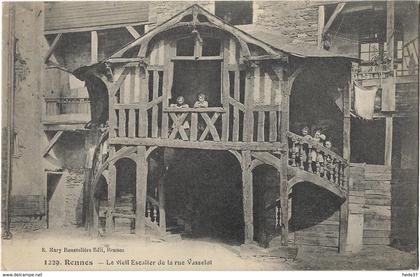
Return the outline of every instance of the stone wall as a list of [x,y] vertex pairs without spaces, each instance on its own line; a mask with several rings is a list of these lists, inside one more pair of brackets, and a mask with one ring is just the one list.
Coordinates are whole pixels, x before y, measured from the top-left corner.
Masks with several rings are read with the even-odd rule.
[[[274,32],[278,32],[286,37],[290,38],[292,43],[301,44],[306,44],[317,45],[318,15],[318,8],[307,1],[253,1],[253,25],[266,28]],[[152,23],[147,27],[151,29],[171,18],[173,16],[194,4],[198,4],[208,11],[214,13],[214,1],[193,1],[189,2],[179,1],[161,1],[150,3],[149,14],[149,21]]]
[[292,39],[292,43],[316,45],[317,43],[318,17],[318,9],[315,5],[310,5],[309,1],[255,1],[254,8],[254,24],[258,26],[262,26],[275,32],[279,32],[286,37]]

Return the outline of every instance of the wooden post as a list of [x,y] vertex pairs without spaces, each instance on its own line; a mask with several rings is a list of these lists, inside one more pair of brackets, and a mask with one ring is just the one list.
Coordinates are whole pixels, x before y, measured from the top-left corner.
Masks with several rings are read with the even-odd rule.
[[[350,76],[350,80],[347,85],[347,89],[343,89],[343,153],[343,158],[350,162],[350,125],[351,121],[350,113],[351,97],[352,93],[351,92],[353,85],[353,81]],[[345,170],[345,174],[344,185],[343,185],[347,192],[347,197],[340,207],[340,215],[339,238],[339,252],[343,254],[346,250],[347,239],[348,225],[348,202],[349,182],[350,168],[348,165]]]
[[148,166],[146,156],[146,146],[137,146],[137,158],[136,181],[136,235],[139,237],[144,236],[145,232],[145,216],[146,206],[147,190],[147,186]]
[[162,233],[166,232],[166,223],[165,202],[165,191],[164,180],[165,180],[163,160],[160,162],[160,166],[159,171],[160,169],[160,174],[158,182],[158,186],[159,204],[159,226],[161,230]]
[[[113,212],[115,207],[116,193],[116,181],[117,183],[116,176],[117,172],[116,171],[116,167],[114,163],[110,163],[108,167],[109,180],[108,187],[108,209],[106,219],[106,232],[111,234],[114,230],[115,224],[114,226]],[[115,150],[114,146],[111,146],[110,149],[109,157],[111,158],[115,155]],[[96,217],[95,214],[94,217]]]
[[244,123],[243,140],[246,142],[252,142],[253,140],[254,123],[253,108],[253,98],[254,76],[254,69],[250,67],[247,71],[246,75],[245,88],[245,102]]
[[287,178],[288,156],[289,151],[288,148],[287,138],[287,134],[289,130],[289,102],[292,85],[296,76],[288,76],[288,80],[284,81],[283,71],[280,69],[275,70],[275,71],[279,79],[281,89],[282,97],[281,109],[280,114],[281,114],[279,131],[280,138],[282,143],[284,143],[286,148],[281,157],[281,168],[279,172],[280,176],[279,185],[280,191],[281,223],[281,241],[283,246],[288,246],[288,217],[289,211],[288,202],[288,187]]
[[6,84],[7,96],[2,99],[7,101],[7,162],[6,173],[7,175],[5,183],[6,183],[5,190],[2,189],[2,197],[4,195],[4,203],[2,203],[3,210],[2,211],[2,239],[12,239],[12,234],[10,230],[10,202],[13,179],[13,160],[14,138],[14,95],[15,79],[14,75],[15,65],[14,67],[16,45],[15,44],[15,10],[14,3],[5,3],[4,7],[5,15],[8,11],[9,20],[4,20],[4,30],[8,29],[5,35],[6,40],[4,45],[8,47],[5,49],[7,54],[7,59],[4,60],[6,66],[4,67],[3,76],[6,80]]
[[98,36],[96,31],[91,31],[91,63],[94,64],[98,62]]
[[[395,1],[387,1],[386,5],[387,9],[387,32],[386,37],[387,39],[388,53],[391,59],[390,63],[390,67],[392,71],[395,75],[394,66],[394,57],[395,35]],[[385,149],[384,160],[386,166],[391,166],[392,160],[392,147],[393,125],[393,120],[392,115],[387,115],[386,118]]]
[[251,243],[253,240],[254,235],[253,222],[253,177],[251,169],[251,152],[248,150],[242,152],[242,173],[243,195],[243,201],[244,223],[244,244]]
[[323,32],[325,24],[325,6],[322,5],[318,7],[318,39],[317,37],[318,42],[318,46],[319,48],[323,48]]
[[392,162],[392,153],[393,133],[393,119],[392,114],[391,116],[387,116],[385,120],[386,120],[385,140],[385,150],[384,159],[385,163],[383,163],[387,166],[391,166]]

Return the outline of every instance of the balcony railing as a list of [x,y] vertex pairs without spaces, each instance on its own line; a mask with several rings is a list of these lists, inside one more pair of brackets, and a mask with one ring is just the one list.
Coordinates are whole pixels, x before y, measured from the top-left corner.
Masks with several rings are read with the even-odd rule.
[[345,189],[345,170],[348,166],[348,162],[336,153],[325,147],[313,139],[300,136],[290,132],[288,133],[289,143],[289,165],[319,176],[335,184],[343,190]]
[[74,122],[85,123],[90,120],[90,102],[89,98],[83,97],[49,97],[45,99],[46,108],[45,113],[44,122],[54,122],[59,123]]

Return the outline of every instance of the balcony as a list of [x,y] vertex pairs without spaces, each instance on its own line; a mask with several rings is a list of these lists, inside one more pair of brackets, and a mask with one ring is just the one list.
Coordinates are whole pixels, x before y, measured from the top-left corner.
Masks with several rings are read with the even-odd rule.
[[90,102],[89,98],[79,97],[45,97],[45,113],[42,122],[47,129],[54,129],[60,126],[65,129],[66,127],[70,128],[83,129],[85,124],[89,122],[91,118],[90,111]]

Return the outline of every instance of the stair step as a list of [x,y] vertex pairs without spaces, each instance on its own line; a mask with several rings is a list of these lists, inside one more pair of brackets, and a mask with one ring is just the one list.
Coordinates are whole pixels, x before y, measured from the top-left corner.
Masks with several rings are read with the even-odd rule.
[[182,238],[180,234],[175,234],[166,232],[166,233],[162,239],[165,241],[178,241],[182,240]]

